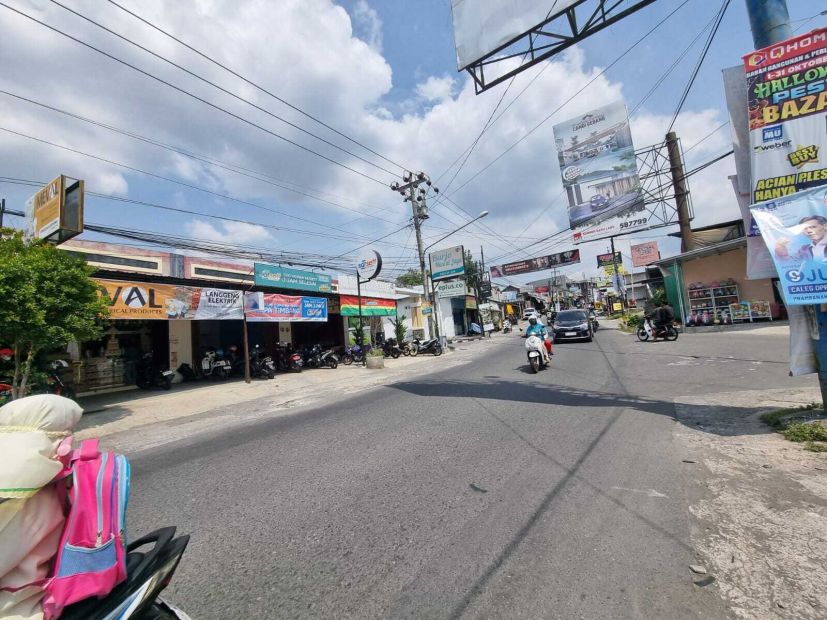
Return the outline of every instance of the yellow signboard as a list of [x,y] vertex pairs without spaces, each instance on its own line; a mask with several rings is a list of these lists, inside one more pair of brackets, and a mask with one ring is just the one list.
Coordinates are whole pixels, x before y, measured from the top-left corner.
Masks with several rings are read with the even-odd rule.
[[[614,265],[607,265],[602,268],[604,273],[607,277],[611,277],[614,273]],[[623,265],[619,263],[618,268],[620,275],[625,275],[628,273]]]
[[621,312],[623,309],[622,303],[618,302],[614,302],[612,305],[612,308],[614,312]]
[[147,283],[95,280],[106,292],[110,300],[110,319],[169,319],[176,301],[176,286]]
[[80,180],[70,183],[66,176],[61,175],[50,182],[31,197],[26,206],[26,213],[28,220],[27,237],[47,240],[60,243],[82,233],[83,227],[84,182]]

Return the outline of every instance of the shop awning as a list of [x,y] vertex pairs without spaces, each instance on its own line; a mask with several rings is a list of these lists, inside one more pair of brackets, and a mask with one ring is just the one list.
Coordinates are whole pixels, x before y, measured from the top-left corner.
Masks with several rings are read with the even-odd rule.
[[[363,296],[361,300],[362,304],[362,316],[396,316],[397,312],[396,305],[396,301],[392,299],[383,299]],[[359,316],[359,301],[357,296],[340,295],[341,316]]]

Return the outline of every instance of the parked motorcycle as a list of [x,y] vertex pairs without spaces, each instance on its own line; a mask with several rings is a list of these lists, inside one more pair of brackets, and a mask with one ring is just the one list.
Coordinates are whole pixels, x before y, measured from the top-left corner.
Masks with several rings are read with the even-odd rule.
[[301,372],[304,364],[302,356],[293,349],[291,345],[284,343],[277,343],[276,354],[276,363],[279,370],[287,372]]
[[176,620],[191,620],[187,614],[160,598],[161,593],[169,583],[189,542],[188,535],[175,537],[176,527],[168,527],[153,532],[129,544],[126,557],[127,579],[117,586],[106,597],[86,599],[65,608],[60,616],[61,620]]
[[443,352],[443,348],[438,338],[433,338],[422,341],[418,339],[414,339],[413,343],[417,350],[417,354],[422,353],[431,353],[435,356],[440,356]]
[[391,357],[395,359],[399,358],[403,353],[402,349],[397,342],[395,338],[388,338],[382,345],[383,353],[385,357]]
[[342,363],[346,365],[350,365],[354,362],[360,363],[364,363],[367,355],[371,349],[371,345],[367,344],[362,346],[356,345],[346,346],[344,353],[341,358]]
[[527,350],[527,358],[533,373],[537,373],[539,370],[544,368],[548,365],[543,356],[541,351],[541,347],[545,348],[545,344],[542,338],[536,335],[532,335],[527,337],[525,346]]
[[418,349],[415,347],[411,341],[403,341],[398,345],[403,355],[408,356],[414,356],[418,353]]
[[250,372],[253,377],[258,377],[266,379],[272,379],[275,377],[276,367],[272,357],[266,355],[260,345],[256,344],[253,349],[250,355]]
[[[54,360],[49,365],[49,372],[47,373],[45,385],[39,384],[34,386],[30,384],[27,393],[47,393],[56,394],[74,400],[76,399],[76,395],[73,389],[64,383],[60,374],[64,370],[69,368],[69,363],[64,360]],[[11,377],[4,377],[0,379],[0,406],[11,399],[12,381]]]
[[305,350],[303,356],[304,366],[310,368],[316,368],[327,367],[334,369],[338,367],[339,359],[334,353],[332,348],[325,350],[320,344],[316,344]]
[[223,358],[216,349],[210,347],[207,351],[201,361],[201,372],[203,377],[212,378],[225,379],[229,377],[232,371],[232,365],[230,361]]
[[675,341],[678,337],[678,332],[673,323],[656,327],[653,322],[651,316],[645,316],[643,324],[637,329],[637,336],[639,340],[643,342],[655,337],[664,339],[668,341]]
[[136,384],[139,389],[149,389],[155,387],[159,387],[165,390],[169,390],[172,384],[173,378],[175,373],[171,370],[162,370],[158,364],[154,361],[153,352],[149,351],[144,354],[136,366]]

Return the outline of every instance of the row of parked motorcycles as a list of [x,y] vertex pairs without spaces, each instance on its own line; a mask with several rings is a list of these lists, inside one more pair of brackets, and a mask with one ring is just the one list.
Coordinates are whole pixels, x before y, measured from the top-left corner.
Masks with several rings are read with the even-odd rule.
[[[398,342],[395,338],[390,338],[383,341],[380,346],[384,357],[396,359],[403,355],[414,357],[421,353],[429,353],[435,356],[441,355],[444,351],[438,338],[423,340],[415,339],[411,341]],[[374,346],[367,344],[365,345],[352,345],[346,347],[340,361],[347,366],[355,363],[363,363]]]

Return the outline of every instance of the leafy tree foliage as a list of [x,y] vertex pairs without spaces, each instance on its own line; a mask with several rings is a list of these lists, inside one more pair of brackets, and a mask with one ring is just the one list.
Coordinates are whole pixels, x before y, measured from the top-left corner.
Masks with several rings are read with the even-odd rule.
[[0,233],[0,330],[0,341],[14,348],[13,399],[24,395],[33,370],[33,361],[38,352],[63,346],[72,341],[85,341],[98,338],[102,331],[102,318],[108,314],[106,299],[100,295],[98,287],[90,277],[93,270],[84,261],[43,242],[25,243],[20,232],[3,229]]

